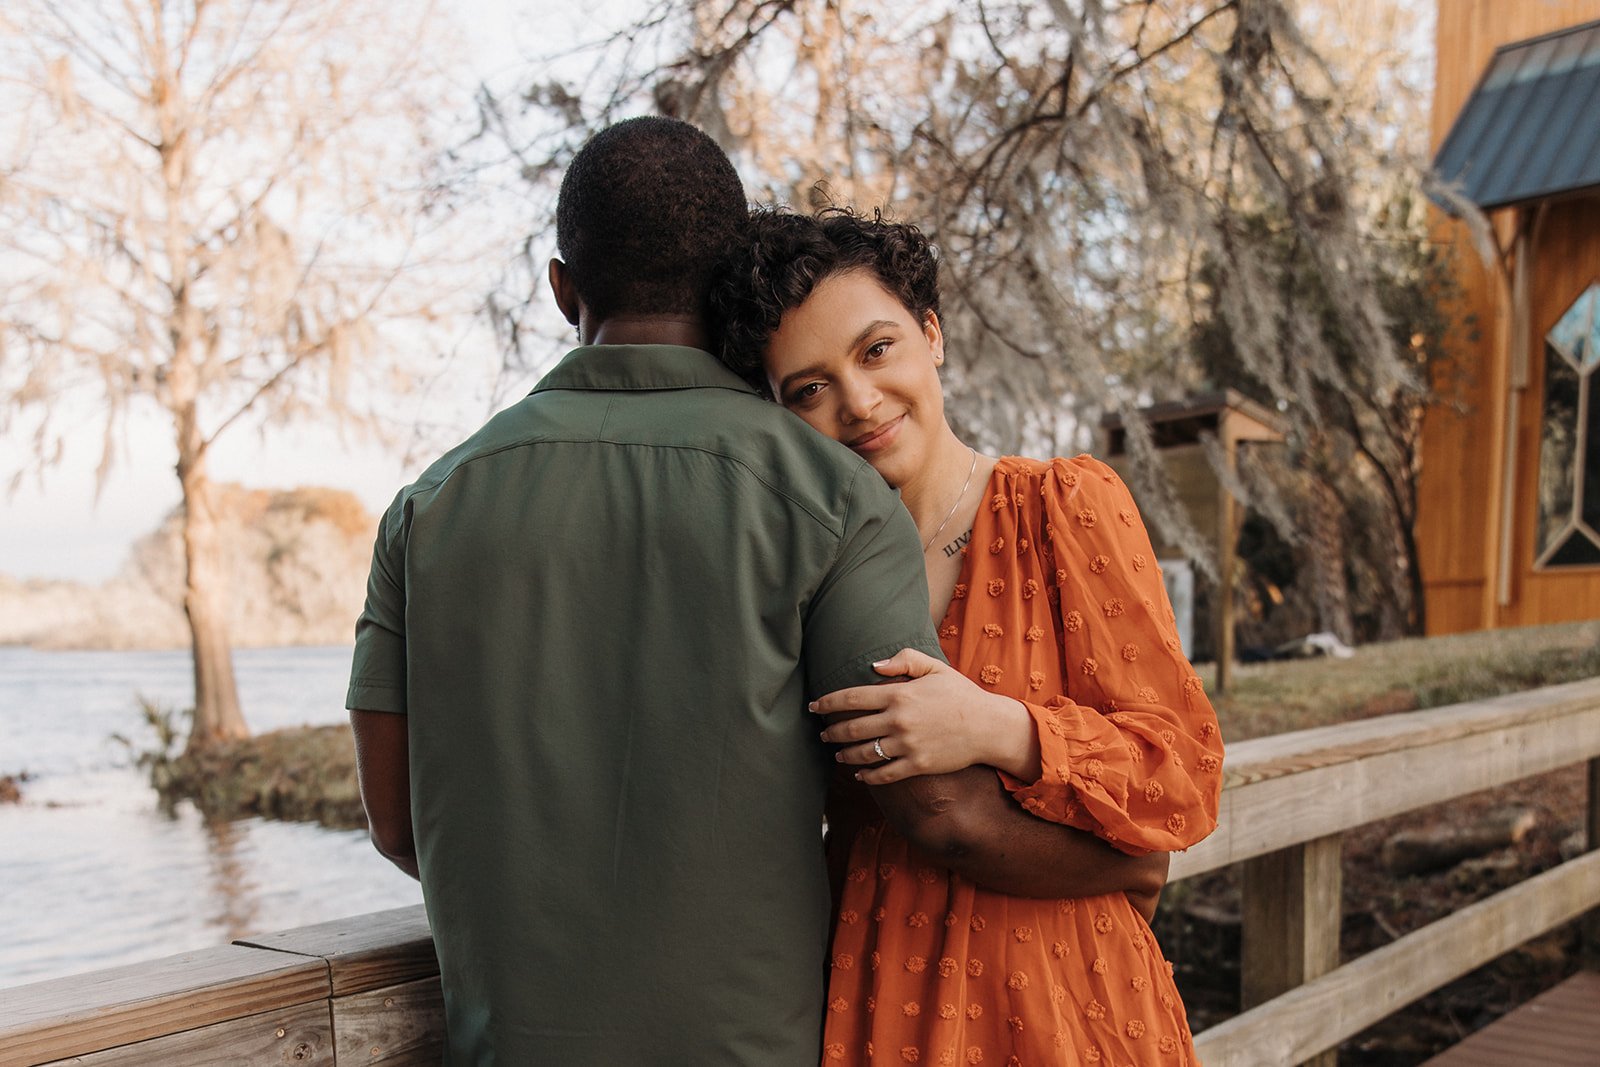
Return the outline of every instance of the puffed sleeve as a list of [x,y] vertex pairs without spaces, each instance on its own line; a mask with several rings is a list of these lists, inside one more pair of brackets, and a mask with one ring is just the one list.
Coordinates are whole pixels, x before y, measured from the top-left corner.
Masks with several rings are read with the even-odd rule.
[[1187,849],[1215,829],[1221,785],[1222,746],[1215,712],[1182,649],[1151,544],[1128,489],[1108,466],[1085,455],[1072,461],[1056,459],[1041,477],[1043,536],[1038,541],[1055,576],[1050,598],[1063,656],[1067,693],[1028,707],[1039,727],[1043,772],[1039,782],[1025,783],[1004,775],[1016,799],[1034,815],[1091,831],[1128,853]]

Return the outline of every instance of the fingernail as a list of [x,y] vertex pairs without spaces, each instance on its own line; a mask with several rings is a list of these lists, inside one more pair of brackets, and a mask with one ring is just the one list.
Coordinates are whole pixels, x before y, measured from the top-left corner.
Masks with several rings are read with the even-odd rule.
[[812,701],[807,705],[809,710],[813,712],[817,711],[818,705],[817,701]]
[[862,780],[862,772],[856,772],[853,776],[855,780],[860,781]]
[[871,665],[875,668],[879,668],[887,665],[891,661],[887,660],[882,660],[878,661],[874,661]]
[[835,757],[836,762],[844,762],[844,755],[842,751],[836,752]]

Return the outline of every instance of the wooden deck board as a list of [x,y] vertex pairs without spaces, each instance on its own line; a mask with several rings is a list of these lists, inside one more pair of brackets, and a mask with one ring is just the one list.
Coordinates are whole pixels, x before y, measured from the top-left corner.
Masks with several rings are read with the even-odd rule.
[[1521,1067],[1564,1067],[1597,1061],[1596,1047],[1600,1045],[1600,973],[1581,972],[1424,1063],[1423,1067],[1473,1067],[1514,1063]]
[[366,915],[354,916],[283,932],[239,939],[234,944],[324,959],[327,963],[333,996],[340,997],[439,974],[438,965],[423,905],[414,905]]
[[332,1003],[336,1040],[335,1057],[338,1064],[381,1064],[385,1067],[435,1067],[443,1061],[444,1009],[439,978],[434,977],[336,999]]
[[179,1067],[183,1065],[248,1064],[252,1067],[336,1067],[332,1025],[328,1004],[322,1000],[232,1020],[49,1063],[41,1067]]
[[326,964],[320,960],[229,945],[76,976],[5,989],[0,1020],[0,1067],[17,1067],[71,1057],[329,997],[330,990]]

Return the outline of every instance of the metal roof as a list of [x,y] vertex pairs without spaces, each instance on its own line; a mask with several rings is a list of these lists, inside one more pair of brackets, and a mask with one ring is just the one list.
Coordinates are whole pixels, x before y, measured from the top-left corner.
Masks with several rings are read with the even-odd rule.
[[1469,199],[1486,210],[1600,185],[1600,20],[1499,48],[1444,141],[1433,164],[1436,173],[1444,182],[1458,185]]

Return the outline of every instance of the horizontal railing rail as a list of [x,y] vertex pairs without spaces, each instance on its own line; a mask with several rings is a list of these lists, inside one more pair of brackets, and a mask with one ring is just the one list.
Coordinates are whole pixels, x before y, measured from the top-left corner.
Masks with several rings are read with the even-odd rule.
[[442,1056],[443,1014],[436,959],[424,909],[419,905],[353,917],[158,960],[0,990],[0,1066],[177,1067],[184,1065],[321,1065],[380,1064],[384,1067],[437,1066]]
[[[1240,863],[1243,872],[1243,1013],[1196,1036],[1206,1067],[1329,1063],[1335,1046],[1396,1009],[1530,939],[1600,906],[1600,852],[1591,851],[1340,966],[1340,834],[1368,823],[1582,762],[1589,765],[1588,848],[1600,845],[1600,678],[1503,697],[1244,741],[1229,746],[1219,829],[1206,841],[1172,860],[1173,880]],[[353,917],[145,963],[0,990],[0,1067],[77,1064],[105,1067],[210,1064],[223,1048],[231,1064],[437,1064],[444,1029],[437,966],[421,906]]]
[[[1237,863],[1242,871],[1241,961],[1243,1013],[1196,1036],[1197,1052],[1207,1067],[1275,1067],[1302,1062],[1332,1067],[1336,1045],[1409,1003],[1519,945],[1600,905],[1600,777],[1600,677],[1483,700],[1238,742],[1228,749],[1218,831],[1172,862],[1171,878],[1177,880]],[[1346,830],[1586,761],[1589,785],[1585,854],[1397,940],[1340,966],[1341,836]]]

